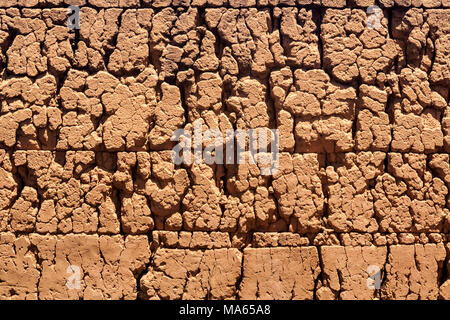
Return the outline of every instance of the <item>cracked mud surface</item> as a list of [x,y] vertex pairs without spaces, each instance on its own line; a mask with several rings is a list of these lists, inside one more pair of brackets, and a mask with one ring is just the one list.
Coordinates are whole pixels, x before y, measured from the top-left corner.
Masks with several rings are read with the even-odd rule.
[[[450,301],[450,0],[321,0],[0,0],[0,299],[445,299]],[[227,130],[269,128],[279,130],[279,171],[272,176],[261,175],[257,164],[173,164],[171,134],[178,129],[192,130],[196,119],[207,129]],[[80,30],[67,28],[68,5],[80,5]],[[382,8],[380,26],[369,29],[367,7],[375,3]],[[80,267],[80,289],[67,288],[68,266]],[[369,266],[379,267],[381,288],[368,288]]]

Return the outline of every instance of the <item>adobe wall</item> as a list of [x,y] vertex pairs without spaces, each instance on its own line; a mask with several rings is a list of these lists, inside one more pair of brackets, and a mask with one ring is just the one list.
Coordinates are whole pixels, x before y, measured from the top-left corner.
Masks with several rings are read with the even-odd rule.
[[[450,160],[450,0],[321,0],[158,0],[0,0],[0,299],[438,299],[450,299]],[[258,164],[175,164],[171,156],[173,131],[184,128],[192,133],[196,120],[206,129],[228,130],[277,129],[279,133],[279,170],[272,175],[261,175]],[[80,29],[67,28],[68,5],[80,6]],[[367,287],[368,267],[377,266],[381,273],[381,289]],[[80,267],[80,288],[67,289],[68,266]]]

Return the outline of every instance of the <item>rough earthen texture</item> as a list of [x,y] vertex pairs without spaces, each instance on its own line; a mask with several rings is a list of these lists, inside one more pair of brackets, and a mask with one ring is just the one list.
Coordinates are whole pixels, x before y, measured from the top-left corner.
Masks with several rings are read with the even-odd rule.
[[[450,300],[450,63],[450,0],[101,0],[0,0],[0,299],[443,299]],[[171,134],[182,127],[192,132],[196,119],[208,130],[272,128],[279,130],[279,171],[271,176],[261,175],[257,164],[173,164]],[[67,28],[68,5],[80,5],[80,30]],[[374,4],[382,8],[378,27],[371,29],[367,7]],[[380,288],[368,287],[373,266],[379,270]],[[79,289],[67,286],[74,272],[71,266],[79,268]]]

